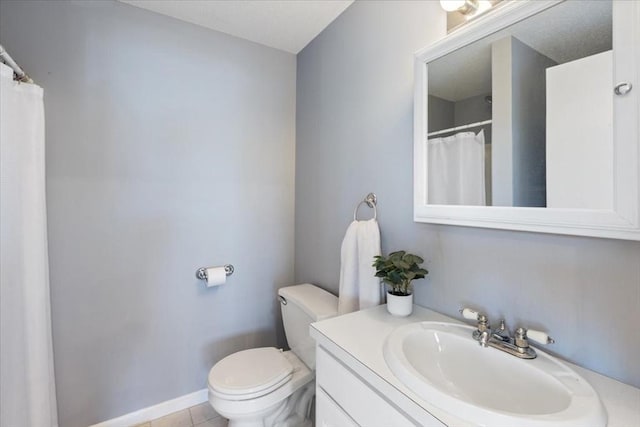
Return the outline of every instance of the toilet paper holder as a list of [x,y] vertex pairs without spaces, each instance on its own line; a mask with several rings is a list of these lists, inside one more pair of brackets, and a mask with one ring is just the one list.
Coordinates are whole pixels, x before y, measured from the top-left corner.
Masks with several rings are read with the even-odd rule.
[[[198,269],[197,269],[195,274],[196,278],[202,280],[207,281],[208,277],[207,276],[207,268],[200,268]],[[230,276],[234,272],[234,268],[233,265],[229,264],[225,264],[224,267],[225,272],[226,276]]]

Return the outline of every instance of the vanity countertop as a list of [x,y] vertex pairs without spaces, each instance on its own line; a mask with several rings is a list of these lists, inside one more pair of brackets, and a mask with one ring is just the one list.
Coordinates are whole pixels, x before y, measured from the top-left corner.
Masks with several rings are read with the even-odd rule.
[[[312,324],[310,333],[316,342],[338,357],[341,361],[405,412],[416,419],[420,419],[420,413],[425,410],[447,425],[465,427],[471,425],[423,400],[399,381],[389,369],[384,359],[382,349],[387,336],[397,327],[410,323],[425,321],[440,321],[460,323],[460,321],[415,305],[412,315],[404,318],[394,317],[387,313],[385,304],[365,310],[344,315]],[[564,362],[585,378],[599,394],[608,414],[608,427],[627,427],[640,425],[640,389],[631,386],[565,361]]]

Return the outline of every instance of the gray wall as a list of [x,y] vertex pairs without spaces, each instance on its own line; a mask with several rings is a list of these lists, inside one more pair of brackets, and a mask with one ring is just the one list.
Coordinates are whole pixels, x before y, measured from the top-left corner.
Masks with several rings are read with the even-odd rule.
[[640,242],[635,242],[420,224],[413,222],[412,189],[412,124],[413,52],[444,34],[444,13],[439,10],[438,2],[355,2],[298,56],[296,151],[296,280],[316,282],[328,289],[337,291],[340,245],[356,203],[370,191],[377,193],[383,251],[406,249],[425,256],[430,273],[427,279],[415,285],[417,304],[457,317],[460,306],[470,306],[486,311],[493,320],[503,315],[511,327],[521,324],[546,330],[558,341],[549,350],[584,366],[640,387],[640,365],[636,362],[640,349]]
[[[495,205],[527,207],[546,207],[546,158],[545,154],[546,104],[546,68],[557,64],[554,61],[531,48],[514,37],[506,37],[492,43],[493,127],[495,131],[493,141],[492,153],[494,193]],[[511,176],[511,180],[504,179]]]
[[453,127],[455,118],[455,103],[432,95],[428,95],[428,132],[431,132]]
[[514,206],[546,207],[546,153],[545,149],[546,133],[546,69],[558,64],[534,49],[523,43],[516,38],[512,37],[512,63],[513,71],[512,80],[513,88],[512,117],[513,121],[514,167]]
[[[276,344],[279,313],[274,289],[293,282],[293,225],[294,135],[296,58],[292,55],[115,2],[0,2],[1,42],[45,90],[47,162],[47,191],[54,350],[60,425],[66,427],[85,426],[205,388],[208,370],[220,358],[239,349]],[[197,267],[233,263],[236,269],[225,286],[207,290],[193,277]]]
[[[486,101],[486,96],[491,96],[491,92],[489,92],[484,94],[475,96],[457,101],[454,104],[454,126],[458,126],[476,122],[488,120],[492,118],[492,105]],[[485,134],[489,133],[492,126],[484,126]],[[471,131],[478,132],[480,128],[472,128]],[[486,143],[490,143],[490,139],[488,139]]]
[[505,37],[491,44],[492,111],[492,202],[492,206],[513,206],[514,182],[513,177],[514,173],[513,138],[513,125],[512,112],[513,90],[512,77],[513,73],[512,58],[512,48],[511,37]]

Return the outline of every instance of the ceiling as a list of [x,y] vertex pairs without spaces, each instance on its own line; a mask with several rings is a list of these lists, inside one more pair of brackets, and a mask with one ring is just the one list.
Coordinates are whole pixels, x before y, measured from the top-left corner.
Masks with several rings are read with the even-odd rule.
[[351,4],[355,0],[194,0],[118,0],[125,3],[248,40],[271,47],[295,54],[299,52]]

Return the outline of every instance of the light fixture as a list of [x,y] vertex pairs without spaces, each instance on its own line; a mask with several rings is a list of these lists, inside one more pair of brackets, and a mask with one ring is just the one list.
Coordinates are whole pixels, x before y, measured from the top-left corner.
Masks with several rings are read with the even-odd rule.
[[440,0],[440,4],[443,9],[448,12],[459,12],[464,15],[473,14],[478,8],[479,0]]

